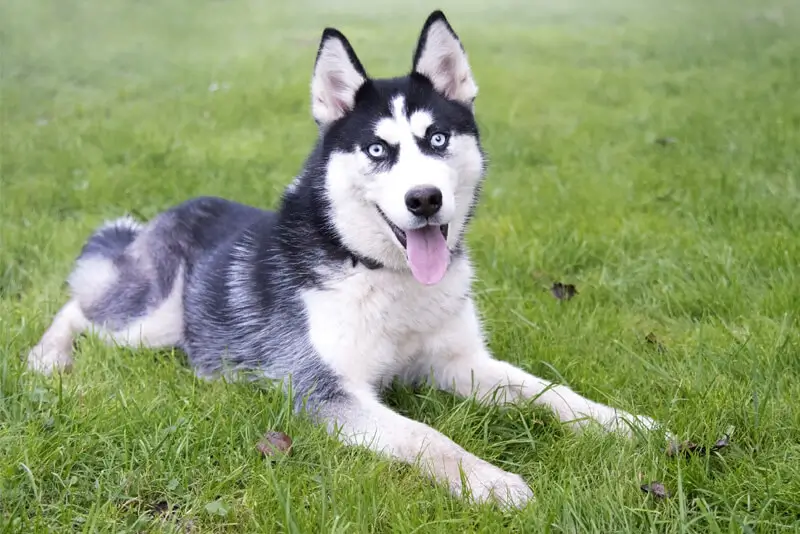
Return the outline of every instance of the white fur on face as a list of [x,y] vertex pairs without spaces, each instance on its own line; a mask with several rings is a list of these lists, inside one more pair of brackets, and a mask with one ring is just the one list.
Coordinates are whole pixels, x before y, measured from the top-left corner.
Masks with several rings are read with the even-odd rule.
[[311,85],[312,101],[312,113],[317,123],[321,125],[325,125],[340,118],[353,108],[357,91],[366,80],[351,62],[344,44],[337,37],[329,37],[324,41],[316,63]]
[[405,203],[405,193],[417,186],[430,185],[441,189],[443,203],[435,221],[439,224],[449,224],[448,245],[452,248],[461,236],[475,191],[483,173],[483,160],[476,138],[471,135],[451,135],[446,157],[429,156],[420,151],[416,139],[423,138],[428,127],[436,120],[429,111],[417,111],[407,118],[404,97],[398,95],[392,102],[393,117],[381,119],[375,126],[375,134],[390,145],[399,145],[398,161],[386,172],[374,172],[374,164],[358,146],[351,152],[334,152],[328,162],[327,190],[331,202],[333,221],[346,246],[352,250],[397,269],[407,269],[405,252],[378,211],[378,207],[396,225],[402,229],[411,229],[419,226],[419,222],[408,210]]
[[415,71],[427,77],[432,83],[435,89],[446,97],[463,103],[472,106],[478,92],[478,88],[473,78],[466,54],[463,49],[459,40],[450,30],[444,21],[440,20],[435,22],[428,28],[424,47],[414,67]]
[[442,192],[442,207],[435,217],[438,224],[448,224],[452,218],[455,211],[455,189],[457,185],[457,176],[453,168],[445,160],[423,154],[417,143],[417,139],[424,139],[425,129],[420,130],[421,125],[429,126],[433,121],[431,114],[425,111],[416,111],[410,120],[406,115],[404,96],[396,96],[392,102],[392,118],[384,118],[376,125],[376,134],[390,144],[399,146],[399,158],[388,172],[378,174],[373,184],[374,201],[391,221],[403,230],[413,229],[419,226],[419,221],[407,208],[404,197],[408,191],[418,186],[434,186]]

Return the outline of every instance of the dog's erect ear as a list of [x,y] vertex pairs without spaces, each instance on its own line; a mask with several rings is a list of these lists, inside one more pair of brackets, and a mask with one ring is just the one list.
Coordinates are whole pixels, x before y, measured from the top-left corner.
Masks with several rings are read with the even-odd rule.
[[311,83],[312,111],[313,116],[318,125],[324,126],[340,118],[353,108],[357,91],[367,81],[367,75],[351,46],[345,37],[337,30],[327,27],[323,32],[317,56]]
[[423,27],[414,56],[413,65],[414,72],[424,75],[431,81],[435,89],[449,99],[458,101],[471,107],[478,92],[477,86],[473,78],[466,54],[458,37],[441,11],[435,11],[428,18]]

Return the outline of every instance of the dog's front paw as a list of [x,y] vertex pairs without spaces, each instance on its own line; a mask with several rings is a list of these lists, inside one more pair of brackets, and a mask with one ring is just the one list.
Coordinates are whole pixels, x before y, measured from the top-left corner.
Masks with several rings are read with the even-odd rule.
[[635,435],[637,430],[645,432],[659,428],[660,424],[652,418],[641,415],[634,415],[622,410],[616,409],[612,407],[597,403],[592,403],[580,414],[589,419],[589,421],[584,420],[579,427],[592,420],[600,424],[603,429],[609,432],[615,432],[630,437]]
[[615,410],[615,416],[602,423],[605,429],[611,432],[615,432],[630,436],[634,434],[636,429],[643,431],[650,431],[659,427],[659,423],[649,417],[640,415],[634,415],[623,411]]
[[487,462],[481,461],[467,475],[467,482],[473,500],[480,503],[492,501],[497,502],[501,507],[510,508],[521,508],[534,498],[532,490],[521,476],[507,472]]

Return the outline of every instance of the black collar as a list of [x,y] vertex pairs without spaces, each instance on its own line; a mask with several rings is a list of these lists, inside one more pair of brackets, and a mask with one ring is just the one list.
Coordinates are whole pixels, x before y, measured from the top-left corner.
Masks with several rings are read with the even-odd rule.
[[384,267],[381,263],[376,260],[360,256],[356,254],[351,252],[351,258],[354,268],[360,263],[364,265],[367,269],[374,270],[379,269]]

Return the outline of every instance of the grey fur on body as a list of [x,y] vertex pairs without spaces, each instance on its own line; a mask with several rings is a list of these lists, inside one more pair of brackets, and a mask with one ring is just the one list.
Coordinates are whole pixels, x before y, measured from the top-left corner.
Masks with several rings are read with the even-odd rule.
[[[281,379],[291,376],[298,404],[308,399],[313,406],[343,394],[334,374],[313,354],[302,318],[304,311],[296,296],[299,285],[288,267],[301,261],[310,273],[320,259],[310,252],[293,260],[268,240],[278,216],[275,212],[261,210],[219,198],[204,197],[190,200],[160,215],[147,225],[134,230],[125,225],[128,219],[103,227],[89,239],[77,261],[75,278],[82,279],[80,271],[87,259],[90,270],[97,269],[97,261],[109,261],[108,269],[115,271],[115,281],[99,298],[79,301],[87,320],[108,330],[119,331],[144,318],[170,296],[178,273],[183,272],[183,331],[177,335],[174,345],[184,350],[197,374],[205,377],[256,372],[262,377]],[[80,288],[72,286],[73,294],[80,294]],[[257,265],[264,269],[256,273]]]

